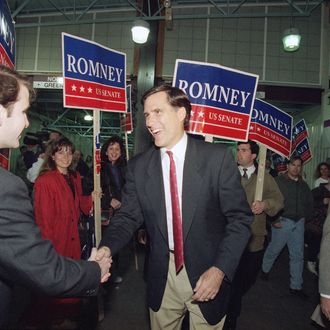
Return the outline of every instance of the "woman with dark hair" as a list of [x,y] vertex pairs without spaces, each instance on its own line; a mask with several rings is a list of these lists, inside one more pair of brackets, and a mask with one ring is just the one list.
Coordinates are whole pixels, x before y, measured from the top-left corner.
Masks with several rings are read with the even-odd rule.
[[[102,216],[102,223],[104,226],[109,224],[113,215],[121,206],[121,191],[125,182],[126,163],[125,150],[122,140],[117,136],[112,136],[103,144],[101,151],[101,187],[103,196],[101,200]],[[117,284],[122,282],[122,278],[115,274],[112,278],[112,282]],[[115,267],[112,268],[118,268],[118,254],[113,259]]]
[[316,180],[314,182],[314,188],[316,188],[320,186],[320,184],[325,184],[329,182],[329,172],[330,168],[328,163],[324,162],[322,162],[318,164],[318,165],[315,172],[315,176]]
[[[72,170],[72,162],[74,146],[67,138],[63,137],[49,144],[46,150],[46,160],[35,183],[34,190],[34,205],[36,222],[40,229],[43,238],[48,239],[53,243],[54,247],[59,254],[76,260],[80,259],[81,251],[78,227],[78,223],[81,211],[87,215],[92,209],[92,197],[83,195],[82,190],[80,174]],[[53,320],[57,321],[73,317],[78,314],[80,307],[80,299],[61,299],[41,298],[42,307],[45,312],[43,316]]]
[[103,196],[101,201],[101,205],[103,214],[104,224],[108,224],[109,221],[115,210],[119,209],[121,205],[121,191],[125,181],[126,162],[125,149],[122,140],[117,136],[113,136],[107,140],[105,144],[102,146],[101,155],[102,164],[101,167],[101,185]]

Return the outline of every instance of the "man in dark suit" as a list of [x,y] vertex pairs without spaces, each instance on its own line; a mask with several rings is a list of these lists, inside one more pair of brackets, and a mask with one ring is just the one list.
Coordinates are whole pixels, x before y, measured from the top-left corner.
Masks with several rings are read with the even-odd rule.
[[[147,278],[147,296],[152,329],[179,329],[186,311],[190,312],[190,328],[195,329],[221,329],[225,318],[230,286],[236,267],[250,235],[250,225],[253,219],[244,191],[240,183],[240,176],[230,150],[220,145],[211,144],[188,137],[184,130],[184,125],[188,122],[191,108],[188,98],[180,89],[164,85],[149,90],[142,98],[147,128],[154,138],[155,146],[144,153],[137,156],[129,162],[126,179],[126,184],[123,190],[122,207],[114,217],[101,242],[100,257],[107,253],[116,254],[130,239],[135,231],[144,223],[149,237],[149,254]],[[176,177],[172,175],[175,170]]]
[[[27,188],[23,181],[18,177],[4,169],[0,166],[0,289],[0,328],[5,327],[8,315],[8,308],[10,301],[13,284],[19,284],[50,295],[75,296],[89,296],[97,294],[99,283],[106,280],[109,276],[110,259],[102,259],[98,264],[95,262],[77,261],[59,256],[55,251],[50,241],[42,239],[39,230],[34,221],[33,211]],[[23,129],[29,125],[26,113],[34,92],[27,78],[0,65],[0,148],[17,148],[19,144],[19,139]]]

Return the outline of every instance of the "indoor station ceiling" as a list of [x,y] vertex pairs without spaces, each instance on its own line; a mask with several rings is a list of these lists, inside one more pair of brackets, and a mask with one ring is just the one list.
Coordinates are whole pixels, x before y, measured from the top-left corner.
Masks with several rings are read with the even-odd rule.
[[[57,22],[60,24],[84,24],[93,22],[128,21],[133,21],[138,16],[146,20],[165,20],[164,11],[165,7],[171,8],[173,16],[177,19],[202,18],[263,17],[267,16],[308,17],[324,0],[303,0],[299,1],[287,0],[184,0],[78,0],[7,0],[18,29],[20,26],[19,18],[25,16],[48,14],[59,14],[63,16],[63,22]],[[100,11],[124,11],[132,11],[132,16],[118,17],[111,17],[102,20],[86,18],[85,14]],[[272,6],[282,6],[279,12],[274,11],[267,13],[257,13],[253,10],[247,10],[255,6],[263,6],[266,4]],[[195,14],[178,12],[177,11],[183,8],[197,8],[200,7],[214,9],[206,13]],[[50,24],[57,24],[57,23],[47,23]]]
[[[170,8],[174,19],[238,18],[243,17],[307,17],[326,0],[305,0],[299,1],[285,0],[165,0],[43,0],[7,0],[17,29],[42,25],[65,25],[103,23],[117,21],[134,21],[138,16],[148,21],[158,21],[165,20],[165,7]],[[88,110],[62,109],[62,91],[57,90],[38,90],[38,101],[33,107],[31,114],[39,117],[46,128],[68,129],[82,136],[92,136],[92,122],[86,122],[83,118]],[[116,113],[102,113],[102,134],[109,136],[113,134],[120,134],[120,115]],[[58,15],[58,20],[54,21],[39,23],[29,22],[23,18],[44,15]],[[310,105],[298,104],[283,104],[278,105],[284,110],[293,114],[306,109]],[[101,12],[120,12],[126,11],[132,15],[109,15],[109,18],[97,19],[97,16],[86,14]],[[252,9],[253,7],[267,5],[282,9],[278,13],[275,9],[261,13]],[[184,8],[190,9],[197,8],[208,8],[211,10],[197,12],[189,10],[185,13]]]

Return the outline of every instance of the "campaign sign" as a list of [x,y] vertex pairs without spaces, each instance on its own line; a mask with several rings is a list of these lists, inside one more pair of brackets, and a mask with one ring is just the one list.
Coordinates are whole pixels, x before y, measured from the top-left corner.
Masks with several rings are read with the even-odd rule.
[[294,152],[293,151],[293,155],[297,155],[300,156],[303,162],[304,163],[308,162],[312,157],[311,151],[309,143],[308,138],[305,138],[304,140],[300,142],[301,143],[297,145]]
[[6,0],[2,0],[0,3],[0,63],[10,68],[14,68],[15,64],[15,30],[13,22],[9,8]]
[[2,167],[6,169],[9,169],[9,149],[0,149],[0,167]]
[[293,127],[292,136],[292,152],[295,150],[296,146],[300,144],[303,140],[309,136],[306,124],[304,119],[302,119]]
[[132,115],[132,111],[131,92],[131,85],[127,85],[126,89],[127,113],[121,115],[121,130],[123,130],[124,132],[131,133],[133,130]]
[[285,157],[289,158],[291,154],[292,122],[292,116],[291,116],[274,106],[266,102],[259,99],[255,99],[254,106],[251,115],[251,122],[249,134],[249,139],[262,143],[275,152]]
[[258,75],[248,73],[236,70],[215,64],[182,60],[176,60],[175,70],[174,75],[173,86],[178,87],[186,93],[192,105],[192,108],[189,125],[189,132],[202,135],[206,134],[226,139],[241,141],[246,141],[250,122],[250,114],[253,106],[258,80]]
[[272,161],[274,168],[275,169],[277,173],[283,172],[287,170],[287,165],[288,161],[286,157],[283,156],[276,153],[275,153],[273,154],[272,155]]
[[126,74],[125,70],[126,64],[126,54],[110,49],[91,41],[64,33],[62,33],[62,49],[64,81],[63,91],[64,107],[106,110],[114,112],[126,112]]
[[101,149],[100,138],[100,134],[97,134],[95,138],[95,156],[96,174],[98,174],[99,175],[101,171]]

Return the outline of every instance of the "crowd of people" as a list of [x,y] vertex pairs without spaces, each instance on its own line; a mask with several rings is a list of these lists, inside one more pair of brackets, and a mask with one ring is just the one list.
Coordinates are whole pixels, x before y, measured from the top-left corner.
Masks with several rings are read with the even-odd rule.
[[[162,85],[145,92],[142,98],[146,126],[154,141],[153,147],[127,162],[124,145],[120,137],[114,136],[103,143],[101,154],[101,191],[93,191],[91,171],[83,160],[81,152],[75,148],[71,141],[58,132],[51,132],[42,153],[33,156],[27,147],[22,146],[16,162],[16,173],[26,183],[0,167],[0,235],[4,242],[0,246],[0,328],[8,324],[10,297],[14,284],[20,284],[33,290],[33,299],[22,321],[39,329],[77,327],[82,298],[97,294],[100,284],[109,280],[112,257],[118,265],[118,253],[132,238],[137,230],[144,228],[148,249],[146,265],[147,301],[152,329],[180,329],[184,318],[188,316],[190,329],[236,329],[243,304],[242,299],[259,277],[267,282],[272,276],[272,267],[283,248],[287,245],[290,257],[290,279],[289,292],[294,296],[304,300],[308,298],[303,289],[304,250],[307,245],[307,269],[320,278],[320,324],[326,325],[330,317],[329,262],[326,256],[329,243],[329,222],[328,209],[330,197],[329,165],[323,162],[318,165],[314,190],[310,189],[302,176],[303,160],[297,156],[290,158],[283,173],[274,172],[269,159],[264,179],[262,200],[256,200],[255,193],[257,183],[259,146],[255,141],[238,142],[235,161],[230,148],[196,139],[185,133],[191,108],[188,96],[178,88]],[[28,78],[0,65],[0,148],[17,148],[22,131],[28,126],[27,111],[35,95]],[[94,249],[88,261],[81,260],[82,246],[79,235],[79,224],[82,214],[91,215],[94,198],[101,198],[102,238],[98,250]],[[120,283],[123,279],[115,273],[113,282]]]

